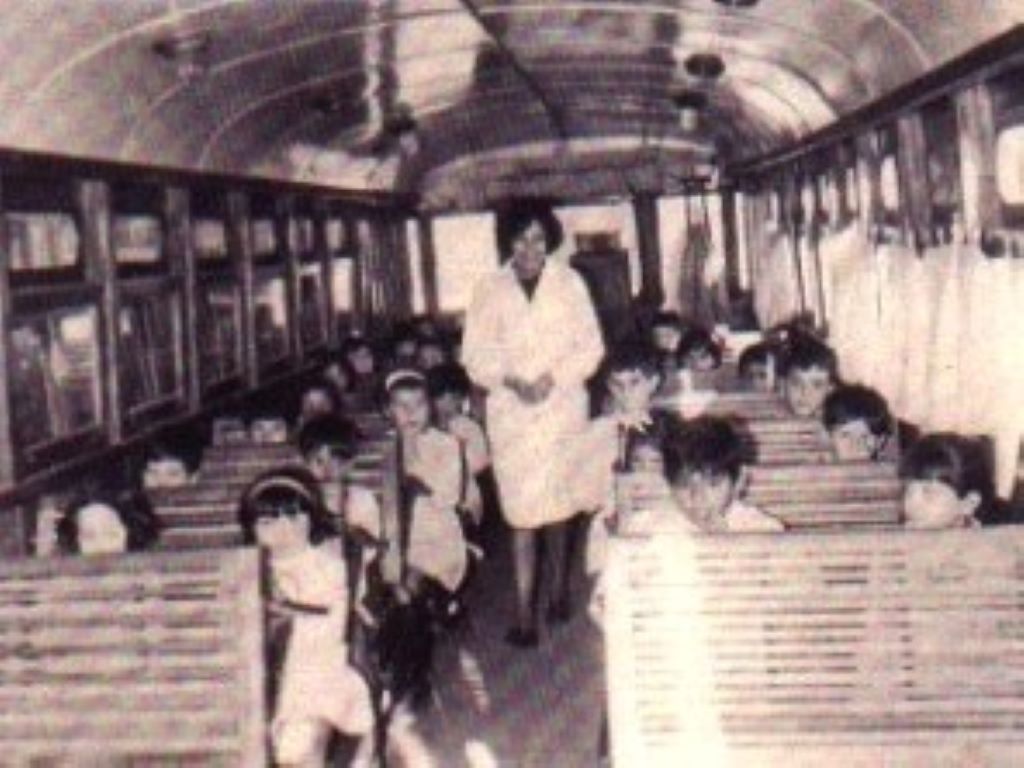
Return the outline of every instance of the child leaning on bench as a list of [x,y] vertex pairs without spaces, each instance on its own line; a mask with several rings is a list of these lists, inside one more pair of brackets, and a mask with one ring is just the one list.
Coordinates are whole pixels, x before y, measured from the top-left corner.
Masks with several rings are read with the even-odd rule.
[[347,569],[315,479],[302,469],[273,470],[257,478],[245,491],[238,512],[245,542],[256,545],[267,554],[270,580],[269,591],[271,678],[273,682],[271,736],[276,765],[324,765],[335,733],[359,737],[364,754],[373,744],[366,736],[374,723],[369,690],[363,678],[349,662],[348,630],[351,594]]

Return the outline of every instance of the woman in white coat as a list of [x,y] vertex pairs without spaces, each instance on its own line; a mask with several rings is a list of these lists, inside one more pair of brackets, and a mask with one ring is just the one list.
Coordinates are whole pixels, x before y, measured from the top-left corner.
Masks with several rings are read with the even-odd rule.
[[504,517],[512,528],[518,621],[505,638],[514,645],[531,646],[537,643],[537,615],[536,596],[539,538],[542,534],[550,565],[549,575],[555,594],[549,611],[554,619],[568,615],[568,579],[565,541],[566,523],[575,513],[569,491],[575,445],[588,422],[589,404],[585,382],[597,369],[604,351],[598,319],[584,282],[569,266],[547,258],[562,242],[562,227],[548,205],[523,201],[499,213],[497,221],[497,241],[505,265],[479,283],[466,318],[462,359],[474,382],[487,391],[487,426]]

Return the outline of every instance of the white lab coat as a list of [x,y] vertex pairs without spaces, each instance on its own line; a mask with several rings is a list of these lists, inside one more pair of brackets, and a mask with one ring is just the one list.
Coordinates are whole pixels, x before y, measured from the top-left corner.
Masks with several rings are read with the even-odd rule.
[[[508,264],[479,283],[467,314],[462,359],[472,379],[487,391],[487,430],[491,441],[494,467],[504,515],[511,526],[530,529],[567,519],[576,512],[569,489],[573,457],[578,456],[576,444],[588,424],[588,397],[584,382],[596,371],[604,352],[600,328],[588,291],[580,276],[567,265],[548,259],[531,301]],[[507,376],[517,376],[531,383],[547,372],[554,378],[554,388],[545,401],[532,405],[524,403],[503,382]]]

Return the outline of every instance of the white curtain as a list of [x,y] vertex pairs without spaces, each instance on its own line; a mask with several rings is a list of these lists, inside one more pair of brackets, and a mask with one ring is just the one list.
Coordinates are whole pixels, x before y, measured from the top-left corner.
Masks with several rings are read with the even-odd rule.
[[[838,352],[843,378],[875,386],[889,401],[896,414],[928,431],[949,430],[972,435],[984,434],[993,439],[996,451],[996,482],[1001,495],[1012,490],[1024,424],[1024,261],[1009,259],[988,260],[975,248],[960,245],[929,249],[921,256],[906,248],[893,246],[871,247],[857,226],[824,237],[820,245],[825,297],[830,311],[830,341]],[[759,263],[758,309],[762,323],[775,323],[798,306],[784,270],[786,245],[781,243]]]

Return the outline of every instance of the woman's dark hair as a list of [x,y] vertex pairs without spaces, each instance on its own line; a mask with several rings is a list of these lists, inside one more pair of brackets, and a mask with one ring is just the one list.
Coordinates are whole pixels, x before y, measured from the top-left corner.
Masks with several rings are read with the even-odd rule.
[[826,398],[823,405],[823,423],[827,430],[831,431],[848,423],[860,420],[864,422],[872,434],[881,437],[889,434],[892,429],[892,419],[885,399],[875,390],[862,385],[843,385],[832,391]]
[[511,258],[513,243],[533,222],[537,222],[545,232],[546,250],[549,254],[557,250],[563,242],[564,232],[562,225],[556,216],[550,203],[538,200],[519,200],[496,212],[496,237],[498,249],[503,263]]
[[979,512],[991,502],[993,495],[992,480],[981,446],[978,442],[953,433],[934,433],[920,438],[909,450],[902,461],[900,475],[905,480],[938,481],[952,488],[961,499],[973,490],[981,496],[982,502]]
[[788,376],[792,371],[819,368],[827,372],[832,381],[838,381],[838,362],[835,352],[826,344],[812,337],[804,335],[796,337],[793,342],[787,345],[784,361],[784,375]]
[[180,460],[190,474],[199,470],[204,447],[208,439],[199,428],[191,427],[179,427],[162,431],[147,447],[144,454],[145,462],[173,459]]
[[681,362],[685,362],[688,356],[694,353],[706,353],[711,356],[716,367],[722,364],[722,349],[708,330],[702,327],[692,327],[684,333],[677,346],[677,355]]
[[435,368],[427,374],[427,387],[429,395],[433,399],[449,394],[453,394],[462,397],[467,397],[471,394],[472,385],[469,377],[464,367],[456,363],[448,363]]
[[737,479],[746,458],[746,451],[741,435],[729,421],[721,418],[704,416],[671,429],[665,439],[665,477],[671,485],[679,485],[686,475],[697,472],[713,476],[727,475],[733,480]]
[[312,454],[324,447],[329,448],[334,455],[348,462],[356,456],[361,435],[357,427],[350,420],[334,415],[325,415],[311,420],[301,428],[297,440],[300,453],[307,458]]
[[57,536],[59,545],[63,551],[73,554],[79,554],[78,527],[78,516],[85,507],[98,504],[112,508],[126,530],[126,547],[128,552],[135,552],[147,549],[157,540],[162,527],[144,494],[117,494],[107,491],[98,494],[82,495],[72,501],[57,525]]
[[238,509],[238,518],[245,544],[256,543],[255,530],[259,518],[284,515],[291,518],[304,513],[309,519],[309,541],[314,545],[321,543],[335,533],[323,500],[319,485],[313,475],[303,468],[290,467],[268,471],[256,478],[244,491]]

